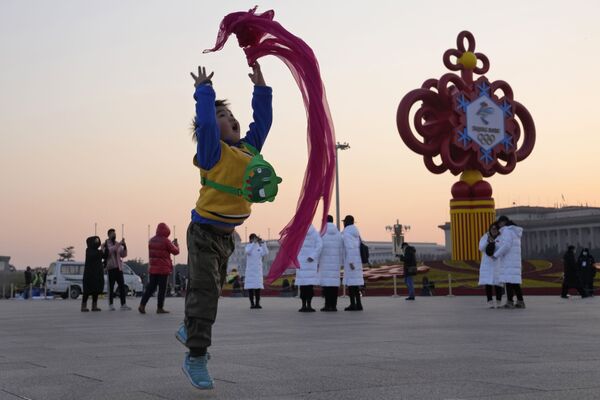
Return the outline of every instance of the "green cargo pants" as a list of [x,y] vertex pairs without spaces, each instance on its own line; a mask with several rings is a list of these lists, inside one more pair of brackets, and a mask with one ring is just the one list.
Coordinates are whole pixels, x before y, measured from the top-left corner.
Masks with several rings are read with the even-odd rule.
[[211,338],[212,326],[216,319],[219,296],[226,277],[228,259],[234,250],[233,235],[220,233],[209,225],[191,222],[187,231],[189,282],[185,300],[185,324],[187,332],[187,339],[186,346],[191,349],[205,349],[211,345]]

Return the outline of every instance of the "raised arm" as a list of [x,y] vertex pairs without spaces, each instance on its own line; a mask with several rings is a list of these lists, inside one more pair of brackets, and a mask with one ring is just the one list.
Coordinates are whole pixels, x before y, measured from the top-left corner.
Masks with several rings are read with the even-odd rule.
[[263,256],[267,256],[269,253],[269,251],[267,246],[265,242],[262,242],[261,247],[263,251]]
[[248,75],[254,84],[253,99],[252,97],[253,120],[244,139],[246,142],[260,151],[262,148],[272,124],[272,89],[265,84],[260,65],[256,62],[252,67],[254,71]]
[[201,168],[206,170],[210,169],[217,163],[221,156],[220,139],[220,134],[216,119],[216,115],[215,100],[216,96],[212,86],[211,78],[213,77],[214,71],[207,75],[204,67],[198,66],[198,76],[192,72],[191,75],[194,80],[195,91],[194,96],[196,103],[195,130],[194,128],[197,144],[197,152],[196,159],[198,164]]
[[180,248],[179,250],[178,242],[176,241],[171,242],[171,241],[167,239],[166,244],[168,248],[168,251],[170,254],[177,255],[180,253]]
[[250,255],[256,243],[254,242],[247,244],[245,248],[245,253],[246,255]]

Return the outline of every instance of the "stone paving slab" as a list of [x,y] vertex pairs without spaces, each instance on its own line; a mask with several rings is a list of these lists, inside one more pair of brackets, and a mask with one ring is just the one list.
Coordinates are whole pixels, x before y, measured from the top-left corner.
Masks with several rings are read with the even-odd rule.
[[[185,349],[174,338],[174,332],[183,317],[183,299],[168,298],[166,306],[173,313],[164,315],[104,310],[100,313],[80,313],[77,300],[0,300],[0,400],[27,399],[31,400],[200,399],[429,399],[438,400],[479,399],[491,400],[564,399],[600,399],[600,299],[562,299],[555,297],[528,297],[526,310],[490,310],[481,297],[441,297],[419,298],[414,302],[388,297],[365,297],[365,312],[298,313],[298,298],[263,298],[263,310],[249,310],[247,298],[222,298],[215,328],[210,369],[217,385],[214,391],[199,391],[190,386],[180,369]],[[129,298],[134,310],[140,299]],[[153,298],[147,308],[152,312],[155,305]],[[348,299],[340,299],[341,310]],[[315,298],[318,308],[322,301]]]

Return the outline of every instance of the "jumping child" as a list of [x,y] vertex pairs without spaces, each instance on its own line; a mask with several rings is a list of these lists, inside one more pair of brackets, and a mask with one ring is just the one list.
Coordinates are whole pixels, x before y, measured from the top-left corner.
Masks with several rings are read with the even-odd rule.
[[184,359],[183,370],[193,386],[199,389],[212,389],[214,384],[207,368],[209,357],[207,350],[211,343],[211,329],[216,319],[218,302],[222,286],[225,282],[227,262],[234,249],[233,234],[234,228],[240,225],[250,216],[251,204],[246,198],[226,191],[228,187],[242,187],[245,171],[254,155],[261,150],[272,123],[272,89],[266,86],[259,64],[255,63],[249,76],[254,86],[252,105],[254,122],[250,124],[249,130],[244,138],[240,137],[240,125],[225,101],[216,99],[211,80],[214,73],[207,74],[205,67],[198,67],[197,75],[191,72],[195,87],[196,115],[194,122],[194,137],[197,142],[197,151],[192,161],[200,172],[202,186],[196,206],[192,211],[192,219],[187,232],[189,283],[185,301],[185,321],[175,335],[189,350]]

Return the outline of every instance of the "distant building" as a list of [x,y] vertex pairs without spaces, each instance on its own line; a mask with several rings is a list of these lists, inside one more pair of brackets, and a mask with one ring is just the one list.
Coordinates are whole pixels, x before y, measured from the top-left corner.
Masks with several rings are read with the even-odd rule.
[[[579,249],[585,247],[589,248],[592,252],[600,256],[600,207],[567,206],[559,208],[527,206],[518,206],[514,207],[496,209],[497,216],[505,215],[524,229],[522,241],[522,253],[524,258],[549,257],[555,257],[563,253],[569,245],[574,245]],[[447,251],[452,245],[450,235],[450,222],[439,226],[445,233],[445,244]]]
[[10,257],[8,256],[0,256],[0,272],[9,272],[14,270],[14,266],[13,268],[9,263]]

